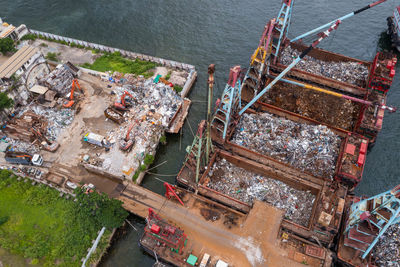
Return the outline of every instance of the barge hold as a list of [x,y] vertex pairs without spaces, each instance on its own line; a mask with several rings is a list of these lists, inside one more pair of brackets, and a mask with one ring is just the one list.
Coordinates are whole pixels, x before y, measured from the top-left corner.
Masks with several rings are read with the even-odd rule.
[[[386,106],[386,98],[394,76],[397,59],[395,54],[378,52],[372,62],[359,60],[321,49],[315,47],[319,40],[315,42],[309,47],[297,41],[309,35],[303,35],[291,41],[285,37],[289,27],[291,10],[294,1],[283,1],[289,11],[282,15],[284,19],[278,17],[279,21],[272,20],[267,23],[258,47],[251,58],[250,66],[243,80],[241,91],[242,101],[248,104],[264,87],[265,94],[260,98],[261,94],[255,99],[253,104],[264,102],[313,119],[325,124],[345,130],[359,133],[368,138],[371,144],[375,142],[376,137],[382,126],[382,121],[385,109],[394,110]],[[325,37],[340,24],[340,19],[324,26],[332,27],[321,35]],[[280,76],[277,85],[267,87],[278,75],[286,75],[284,79]],[[347,106],[351,110],[346,110]]]

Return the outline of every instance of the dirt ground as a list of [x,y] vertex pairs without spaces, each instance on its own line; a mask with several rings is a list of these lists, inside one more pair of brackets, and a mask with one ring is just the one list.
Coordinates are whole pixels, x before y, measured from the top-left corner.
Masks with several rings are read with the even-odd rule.
[[8,60],[9,57],[5,56],[1,54],[0,55],[0,65],[1,65]]
[[278,83],[266,94],[263,96],[262,101],[269,104],[277,106],[284,109],[335,127],[347,130],[352,130],[355,126],[361,106],[357,103],[341,98],[329,95],[319,92],[284,83]]
[[65,45],[54,42],[44,41],[46,40],[36,39],[32,44],[33,46],[38,47],[45,57],[48,53],[56,53],[58,58],[61,62],[65,62],[69,61],[74,64],[79,65],[86,63],[93,63],[97,55],[92,53],[92,51],[83,49],[70,47]]

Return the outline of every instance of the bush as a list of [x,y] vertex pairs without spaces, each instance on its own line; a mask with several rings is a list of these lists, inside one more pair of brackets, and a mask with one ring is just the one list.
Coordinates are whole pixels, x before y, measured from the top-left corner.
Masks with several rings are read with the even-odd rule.
[[46,56],[46,59],[53,61],[58,61],[57,55],[54,51],[54,53],[50,52],[48,52]]
[[174,85],[174,90],[178,93],[182,91],[183,89],[184,88],[178,85]]
[[16,50],[14,46],[14,43],[12,39],[10,38],[3,38],[1,39],[0,40],[0,52],[4,55],[8,52],[12,52]]
[[0,92],[0,111],[5,109],[10,108],[13,106],[14,102],[11,98],[9,98],[7,94],[4,92]]
[[154,156],[149,154],[146,154],[146,155],[144,159],[144,163],[145,165],[150,166],[154,161]]
[[171,73],[173,72],[169,71],[165,77],[166,80],[169,80],[171,76]]
[[37,39],[38,37],[34,34],[28,34],[24,35],[20,40],[22,41],[27,40],[33,40],[33,41]]

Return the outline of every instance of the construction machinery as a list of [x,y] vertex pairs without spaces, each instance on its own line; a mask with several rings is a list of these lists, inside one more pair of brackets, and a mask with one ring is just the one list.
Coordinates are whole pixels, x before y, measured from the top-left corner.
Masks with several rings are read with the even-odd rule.
[[134,125],[134,123],[132,123],[129,127],[126,135],[125,138],[120,140],[120,149],[124,151],[128,151],[128,152],[132,149],[134,142],[131,138],[130,140],[130,134],[132,129]]
[[113,106],[115,109],[123,111],[127,111],[130,104],[127,100],[126,102],[126,97],[128,96],[133,99],[133,97],[128,91],[124,91],[124,92],[121,97],[120,102],[115,102]]
[[[168,223],[156,214],[152,208],[149,208],[149,213],[146,219],[146,225],[142,236],[139,241],[140,246],[148,253],[153,256],[155,255],[160,258],[169,263],[171,263],[175,266],[190,266],[189,260],[185,263],[188,252],[187,251],[187,244],[188,240],[186,235],[183,230]],[[189,259],[191,254],[190,254],[188,258]]]
[[338,248],[338,258],[342,261],[353,266],[371,266],[371,257],[370,253],[374,247],[390,226],[400,223],[400,184],[392,189],[380,194],[367,198],[352,197],[348,203],[350,203],[347,213],[347,218],[343,233],[340,240]]
[[31,155],[27,153],[23,152],[13,151],[11,146],[8,146],[5,153],[5,159],[7,162],[15,164],[28,165],[42,166],[43,164],[43,158],[41,155],[37,154]]
[[81,92],[82,90],[77,79],[73,79],[72,82],[71,90],[69,94],[69,101],[62,106],[65,108],[70,108],[75,104],[74,97],[74,93],[77,87]]
[[50,141],[50,140],[43,135],[40,131],[32,127],[31,130],[32,132],[40,143],[44,150],[51,152],[55,152],[59,147],[59,143]]

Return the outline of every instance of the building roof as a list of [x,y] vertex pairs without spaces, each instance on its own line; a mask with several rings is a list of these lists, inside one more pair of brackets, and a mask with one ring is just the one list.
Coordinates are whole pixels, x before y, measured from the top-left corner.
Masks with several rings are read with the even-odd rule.
[[3,38],[7,37],[8,35],[14,31],[15,27],[16,26],[5,24],[7,25],[3,25],[3,27],[1,27],[0,35],[0,39]]
[[43,86],[38,85],[34,85],[33,87],[28,90],[31,92],[36,93],[41,95],[45,94],[48,90],[48,88]]
[[19,50],[4,63],[0,66],[0,79],[5,78],[9,78],[21,67],[35,54],[39,51],[39,49],[35,47],[29,46],[24,46]]

